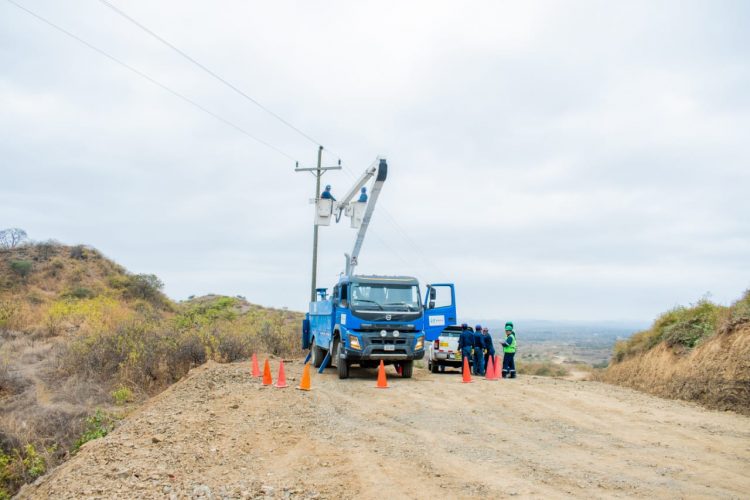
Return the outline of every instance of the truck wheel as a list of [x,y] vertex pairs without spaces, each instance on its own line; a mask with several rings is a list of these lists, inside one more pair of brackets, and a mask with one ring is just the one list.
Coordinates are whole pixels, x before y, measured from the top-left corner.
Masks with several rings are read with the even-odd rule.
[[330,352],[331,354],[331,358],[329,362],[328,367],[334,368],[338,366],[339,362],[339,347],[340,341],[338,337],[334,337]]
[[431,373],[438,373],[439,371],[439,366],[435,363],[430,363],[429,366]]
[[336,342],[336,354],[338,373],[339,379],[347,379],[349,376],[349,366],[348,362],[340,357],[342,353],[342,342]]
[[402,378],[410,378],[412,377],[413,369],[413,362],[414,361],[410,360],[401,363],[402,373]]
[[323,350],[316,344],[316,341],[313,337],[311,347],[311,352],[312,354],[311,359],[312,363],[315,368],[319,368],[323,362],[324,356]]

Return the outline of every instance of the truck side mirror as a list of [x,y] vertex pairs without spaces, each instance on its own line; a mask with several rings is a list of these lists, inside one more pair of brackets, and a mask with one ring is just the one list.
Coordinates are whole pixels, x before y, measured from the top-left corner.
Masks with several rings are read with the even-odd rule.
[[429,297],[432,303],[431,308],[435,307],[434,306],[434,302],[436,298],[436,289],[434,288],[430,288],[429,295]]
[[434,309],[435,307],[435,302],[434,300],[430,300],[429,302],[428,309]]

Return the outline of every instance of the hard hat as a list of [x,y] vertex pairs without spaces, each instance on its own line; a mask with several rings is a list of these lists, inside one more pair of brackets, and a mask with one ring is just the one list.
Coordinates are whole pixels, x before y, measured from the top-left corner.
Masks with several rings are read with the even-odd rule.
[[362,193],[365,193],[367,189],[366,187],[362,187],[361,190]]
[[331,185],[326,185],[325,188],[325,190],[329,190],[331,189]]
[[510,326],[512,329],[514,325],[512,321],[507,321],[505,324],[506,328],[508,326]]
[[509,325],[506,325],[505,327],[505,331],[513,331],[513,327]]
[[477,330],[481,331],[482,327],[480,324],[478,324],[475,326],[475,330]]
[[468,325],[466,323],[462,323],[461,326],[464,329],[468,328]]

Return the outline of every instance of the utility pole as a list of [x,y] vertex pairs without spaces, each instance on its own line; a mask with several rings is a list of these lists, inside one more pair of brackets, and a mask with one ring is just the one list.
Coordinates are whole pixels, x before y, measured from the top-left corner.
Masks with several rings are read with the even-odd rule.
[[[310,171],[316,178],[316,186],[314,202],[317,211],[317,205],[320,198],[320,188],[322,175],[328,170],[338,170],[342,169],[340,160],[338,166],[328,167],[322,167],[322,156],[323,146],[319,146],[317,157],[317,168],[295,168],[295,172]],[[318,224],[314,222],[313,243],[312,270],[310,301],[313,302],[316,300],[317,266],[318,236]]]

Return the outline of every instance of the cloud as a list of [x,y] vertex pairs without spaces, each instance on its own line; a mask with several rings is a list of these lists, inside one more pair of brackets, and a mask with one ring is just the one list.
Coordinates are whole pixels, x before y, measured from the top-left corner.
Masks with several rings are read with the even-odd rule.
[[[324,163],[331,164],[341,156],[348,171],[357,176],[379,153],[389,157],[389,176],[361,257],[361,273],[414,274],[424,281],[456,281],[462,316],[647,320],[673,304],[693,302],[709,290],[718,301],[730,302],[748,286],[750,148],[744,135],[750,126],[748,35],[743,23],[749,10],[743,2],[522,3],[386,2],[275,2],[271,4],[136,1],[115,4],[327,146]],[[0,226],[23,226],[33,238],[90,243],[134,271],[158,273],[174,298],[207,292],[241,294],[259,303],[305,309],[309,291],[313,177],[292,172],[295,164],[7,4],[0,6]],[[23,4],[309,165],[315,164],[316,146],[221,85],[99,3],[86,0],[65,3],[23,0]],[[321,228],[319,284],[334,284],[355,236],[347,227]],[[353,181],[346,172],[330,172],[324,178],[340,194]]]

